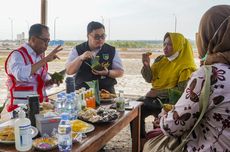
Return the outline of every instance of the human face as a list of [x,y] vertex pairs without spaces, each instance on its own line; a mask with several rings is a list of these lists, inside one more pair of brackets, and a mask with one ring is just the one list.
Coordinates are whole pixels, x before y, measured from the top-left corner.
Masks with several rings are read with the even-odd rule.
[[98,49],[102,47],[105,41],[106,36],[105,34],[105,30],[102,28],[94,30],[90,33],[89,33],[87,37],[88,37],[88,41],[90,49],[93,50]]
[[163,43],[163,50],[166,57],[171,57],[169,56],[173,55],[173,47],[172,42],[170,38],[171,37],[166,37]]
[[32,40],[32,47],[36,53],[38,55],[39,55],[45,52],[46,49],[47,51],[49,40],[50,42],[50,35],[48,31],[49,30],[43,29],[42,32],[43,33],[39,36],[34,36]]

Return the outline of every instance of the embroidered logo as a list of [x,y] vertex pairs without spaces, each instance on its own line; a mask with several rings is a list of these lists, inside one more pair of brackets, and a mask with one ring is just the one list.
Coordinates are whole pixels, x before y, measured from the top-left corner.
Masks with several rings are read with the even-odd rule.
[[109,54],[102,54],[104,60],[108,60],[109,58]]

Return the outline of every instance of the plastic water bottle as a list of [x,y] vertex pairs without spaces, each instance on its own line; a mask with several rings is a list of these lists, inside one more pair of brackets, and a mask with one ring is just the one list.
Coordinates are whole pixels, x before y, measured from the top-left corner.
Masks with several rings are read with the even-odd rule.
[[32,144],[31,127],[31,123],[29,119],[25,117],[26,115],[24,111],[23,111],[21,107],[19,107],[19,117],[20,118],[16,119],[14,127],[15,133],[15,146],[18,152],[19,151],[27,151],[31,149],[32,148]]
[[76,101],[75,102],[77,109],[78,112],[82,110],[81,107],[81,96],[80,95],[76,95]]
[[57,99],[55,103],[55,111],[59,114],[63,113],[62,112],[62,106],[64,102],[63,100],[63,96],[62,93],[58,93],[57,95]]
[[78,111],[80,111],[78,107],[78,100],[77,96],[75,92],[71,92],[73,93],[69,93],[71,94],[74,105],[75,109],[73,113],[71,113],[75,116],[73,116],[76,120],[78,116]]
[[66,113],[62,113],[61,116],[61,120],[58,127],[58,145],[59,151],[64,152],[70,152],[72,148],[72,134],[71,125],[69,119],[69,115]]
[[66,96],[66,100],[64,106],[64,112],[69,114],[70,118],[70,120],[75,120],[76,118],[76,108],[73,98],[71,94],[67,94]]
[[83,111],[86,107],[85,95],[83,91],[81,94],[80,92],[80,100],[81,104],[81,108]]

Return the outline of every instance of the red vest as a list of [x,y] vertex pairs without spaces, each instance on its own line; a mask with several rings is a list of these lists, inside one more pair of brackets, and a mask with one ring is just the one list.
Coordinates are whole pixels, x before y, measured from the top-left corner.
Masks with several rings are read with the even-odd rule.
[[8,73],[8,61],[12,53],[16,51],[20,53],[21,54],[26,65],[30,64],[34,64],[34,63],[26,48],[22,47],[17,50],[12,51],[7,58],[5,62],[5,71],[8,77],[7,83],[6,83],[8,91],[8,97],[10,101],[10,102],[7,106],[7,111],[10,112],[17,108],[18,107],[17,104],[22,103],[28,103],[28,96],[34,94],[38,94],[40,103],[44,100],[48,101],[48,99],[44,92],[42,91],[45,91],[45,77],[47,73],[48,69],[48,65],[43,66],[41,74],[36,74],[36,73],[31,76],[36,77],[36,85],[34,84],[29,83],[25,82],[21,82],[17,81],[15,77],[11,74]]

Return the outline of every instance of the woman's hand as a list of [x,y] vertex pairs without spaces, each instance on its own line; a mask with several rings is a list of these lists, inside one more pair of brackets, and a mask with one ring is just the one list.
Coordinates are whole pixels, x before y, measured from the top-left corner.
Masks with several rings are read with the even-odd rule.
[[143,55],[142,53],[142,61],[144,66],[150,66],[150,58],[148,53],[144,53]]
[[160,119],[158,118],[154,118],[153,125],[154,130],[156,128],[160,128]]

